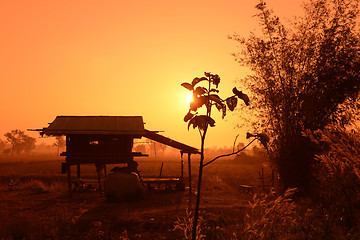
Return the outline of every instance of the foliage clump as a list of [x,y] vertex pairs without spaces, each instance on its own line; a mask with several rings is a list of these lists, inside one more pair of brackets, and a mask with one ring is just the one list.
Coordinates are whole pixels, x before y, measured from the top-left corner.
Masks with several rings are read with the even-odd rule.
[[295,187],[306,194],[311,190],[314,156],[320,153],[317,145],[310,141],[308,137],[303,136],[303,132],[307,130],[314,131],[332,124],[338,124],[344,126],[356,117],[358,95],[360,90],[360,37],[357,25],[359,19],[358,0],[315,0],[305,4],[305,15],[294,20],[290,26],[286,26],[268,8],[265,1],[261,1],[256,7],[260,13],[256,15],[259,19],[263,34],[252,33],[247,40],[237,35],[229,37],[239,42],[242,47],[241,52],[234,55],[241,64],[251,68],[253,74],[246,79],[247,86],[253,95],[253,106],[257,117],[263,121],[254,122],[255,128],[266,129],[271,135],[272,143],[269,147],[270,155],[279,173],[284,189]]
[[[249,105],[250,100],[247,95],[240,91],[234,86],[233,91],[234,95],[229,97],[225,99],[220,98],[220,96],[216,93],[219,93],[218,86],[220,82],[220,77],[216,74],[212,74],[209,72],[205,72],[203,77],[197,78],[199,77],[194,78],[190,84],[186,82],[181,84],[185,88],[193,92],[193,100],[190,104],[189,112],[184,116],[184,121],[188,122],[188,130],[192,124],[194,129],[197,128],[204,131],[209,125],[214,128],[215,124],[215,120],[211,116],[211,108],[214,106],[220,111],[222,112],[222,117],[223,119],[226,115],[227,106],[230,111],[234,111],[236,107],[238,102],[238,98],[243,100],[246,105]],[[207,110],[206,115],[199,115],[197,110],[203,106],[205,106]],[[209,87],[195,86],[199,83],[204,81]]]

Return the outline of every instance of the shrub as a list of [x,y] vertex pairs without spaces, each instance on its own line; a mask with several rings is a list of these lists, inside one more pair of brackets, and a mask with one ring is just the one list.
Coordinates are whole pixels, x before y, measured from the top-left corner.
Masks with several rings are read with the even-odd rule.
[[30,181],[25,182],[18,185],[17,190],[22,191],[20,192],[31,194],[35,194],[48,193],[49,191],[48,186],[41,181],[39,180],[30,179]]
[[274,192],[264,196],[263,198],[260,198],[255,194],[251,203],[250,201],[250,213],[246,215],[247,219],[247,225],[245,229],[244,234],[247,239],[279,239],[280,236],[283,237],[287,236],[291,233],[298,228],[298,222],[296,218],[297,213],[296,210],[296,205],[290,198],[291,194],[296,190],[294,189],[288,189],[283,196],[276,197]]
[[244,232],[244,239],[356,239],[360,239],[359,218],[360,220],[360,137],[359,132],[333,128],[321,131],[318,131],[314,134],[306,133],[307,137],[311,138],[317,145],[321,146],[326,153],[316,156],[316,162],[314,166],[315,172],[314,190],[312,200],[297,199],[294,202],[291,197],[294,190],[292,189],[286,191],[284,195],[277,196],[274,192],[262,197],[255,196],[250,205],[250,212],[247,216],[246,222],[247,226]]
[[[193,217],[190,211],[186,210],[186,216],[182,218],[178,218],[174,225],[174,231],[181,231],[183,234],[185,239],[187,240],[192,238]],[[196,228],[196,240],[200,240],[205,238],[205,236],[206,235],[202,234],[203,229],[202,229],[204,224],[203,223],[203,218],[201,217],[199,217],[199,223]]]
[[[278,170],[284,189],[295,187],[306,195],[311,191],[313,172],[312,166],[317,149],[309,140],[302,135],[303,130],[322,130],[330,124],[340,124],[345,125],[358,116],[357,102],[360,88],[360,50],[360,38],[358,24],[359,16],[359,0],[311,0],[304,3],[304,15],[293,19],[289,24],[285,24],[268,8],[265,0],[261,0],[256,7],[259,11],[257,15],[262,31],[251,33],[247,39],[237,35],[231,37],[241,45],[240,53],[234,55],[242,65],[250,68],[253,73],[244,80],[252,96],[252,106],[254,110],[250,114],[256,128],[267,130],[273,138],[269,148],[270,155]],[[241,111],[241,117],[245,115]]]
[[302,199],[296,202],[291,198],[296,191],[295,189],[289,189],[282,195],[277,196],[275,192],[259,197],[255,195],[250,205],[250,211],[247,215],[245,221],[246,226],[243,235],[243,239],[347,239],[348,235],[344,231],[331,216],[330,211],[322,206],[318,206],[311,201]]
[[328,153],[317,156],[316,173],[316,178],[318,192],[317,193],[319,201],[327,208],[334,218],[338,220],[338,224],[340,224],[352,231],[354,227],[359,225],[360,209],[360,136],[358,132],[354,131],[347,131],[343,129],[329,129],[317,132],[318,138],[316,139],[313,135],[313,140],[322,145]]

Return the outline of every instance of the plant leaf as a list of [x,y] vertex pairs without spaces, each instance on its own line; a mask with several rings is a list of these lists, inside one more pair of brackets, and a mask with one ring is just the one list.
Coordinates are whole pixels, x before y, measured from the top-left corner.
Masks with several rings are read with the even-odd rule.
[[218,110],[218,111],[222,111],[222,118],[223,120],[226,115],[226,106],[225,104],[221,102],[222,103],[215,103],[215,105]]
[[268,143],[270,139],[268,135],[264,133],[259,133],[261,134],[257,134],[256,136],[263,146],[268,150]]
[[196,97],[195,95],[193,100],[190,104],[190,108],[192,111],[196,111],[197,109],[201,107],[207,102],[207,98],[204,96]]
[[248,132],[247,131],[246,138],[247,139],[249,139],[250,137],[254,137],[256,136],[252,134]]
[[180,85],[191,91],[195,90],[194,89],[192,85],[192,84],[185,82]]
[[248,132],[247,133],[246,137],[247,139],[253,137],[254,137],[259,140],[264,147],[268,150],[268,143],[270,140],[269,136],[267,134],[263,133],[256,134],[252,134]]
[[226,103],[230,111],[234,111],[235,107],[236,109],[237,103],[237,97],[235,96],[231,96],[233,97],[230,97],[226,99]]
[[217,102],[215,103],[221,104],[222,102],[221,98],[217,95],[213,94],[211,94],[210,96],[209,94],[209,99],[212,101]]
[[193,79],[192,83],[191,83],[193,87],[198,83],[202,81],[209,81],[209,79],[205,77],[202,77],[200,78],[197,77]]
[[212,92],[220,93],[219,92],[219,90],[213,88],[209,91]]
[[188,131],[191,125],[193,125],[194,130],[197,126],[196,116],[197,117],[196,115],[195,117],[190,120],[188,124]]
[[192,117],[193,119],[194,113],[193,115],[190,111],[185,115],[184,120],[185,122],[189,121]]
[[222,118],[223,120],[226,115],[226,106],[227,105],[223,104],[222,111]]
[[212,82],[216,87],[217,88],[220,82],[220,78],[216,73],[215,75],[211,75]]
[[246,94],[242,93],[243,92],[236,89],[238,88],[234,87],[233,89],[233,93],[239,98],[243,100],[246,105],[248,106],[250,101],[248,96]]
[[215,120],[212,118],[208,116],[204,116],[206,117],[206,120],[211,127],[214,127],[215,125]]
[[201,116],[196,116],[191,119],[188,124],[188,131],[190,127],[192,124],[194,129],[195,128],[197,127],[201,130],[205,130],[205,129],[208,123],[211,127],[214,127],[215,125],[215,120],[208,116],[204,115],[199,115]]
[[199,96],[204,94],[205,92],[206,94],[206,88],[202,87],[198,87],[193,91],[193,95],[195,96]]
[[218,111],[219,111],[223,108],[223,104],[215,103],[215,105]]

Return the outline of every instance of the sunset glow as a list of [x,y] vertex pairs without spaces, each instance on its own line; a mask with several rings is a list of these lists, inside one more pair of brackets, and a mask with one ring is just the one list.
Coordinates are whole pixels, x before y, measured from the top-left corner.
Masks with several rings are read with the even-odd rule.
[[[3,104],[0,121],[0,139],[4,139],[3,134],[13,129],[44,128],[59,115],[142,115],[149,129],[162,130],[175,139],[199,148],[198,134],[194,131],[187,131],[187,125],[182,120],[192,96],[187,95],[181,99],[182,106],[178,105],[179,97],[178,92],[182,90],[180,84],[185,81],[190,82],[194,77],[202,76],[204,71],[217,73],[222,78],[221,92],[226,95],[231,92],[236,80],[245,77],[246,73],[234,60],[230,53],[237,51],[235,42],[228,39],[228,35],[236,33],[246,36],[258,25],[253,17],[256,12],[253,1],[169,1],[83,1],[41,1],[32,2],[24,1],[1,1],[0,8],[1,33],[0,44],[0,76],[1,82],[0,99]],[[217,145],[218,139],[222,139],[221,145],[232,145],[233,138],[240,130],[234,131],[235,122],[226,122],[219,119],[208,139],[209,146]],[[301,3],[297,1],[273,0],[268,3],[281,16],[289,17],[297,12]],[[36,133],[29,133],[37,137]]]

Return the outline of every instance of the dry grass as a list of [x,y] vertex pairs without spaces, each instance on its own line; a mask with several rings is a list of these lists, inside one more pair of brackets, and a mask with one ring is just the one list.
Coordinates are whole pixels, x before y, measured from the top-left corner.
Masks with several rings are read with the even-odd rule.
[[65,193],[67,190],[67,185],[64,179],[53,177],[44,178],[34,177],[29,176],[23,178],[18,176],[16,177],[12,177],[2,178],[0,184],[0,191],[7,191],[22,194],[32,194],[53,193]]
[[[203,187],[200,212],[201,220],[198,231],[199,239],[360,239],[360,137],[356,132],[327,131],[319,133],[320,138],[313,138],[328,150],[327,154],[318,156],[315,191],[316,196],[313,200],[293,198],[294,188],[282,194],[269,190],[271,171],[262,161],[247,159],[246,163],[241,163],[241,159],[236,161],[219,161],[209,165],[204,170]],[[60,167],[59,161],[23,163],[25,162],[1,163],[0,180],[0,239],[174,239],[190,239],[192,217],[190,203],[194,203],[194,196],[189,197],[186,192],[148,194],[144,200],[138,202],[122,203],[107,203],[95,193],[88,195],[77,195],[72,199],[65,198],[66,188],[66,176],[58,174]],[[139,161],[142,176],[158,176],[160,171],[162,161],[148,160]],[[172,160],[164,163],[162,176],[180,176],[180,161]],[[194,159],[192,168],[193,176],[192,186],[194,195],[197,178],[198,161]],[[240,191],[238,186],[243,184],[254,186],[255,196]],[[81,169],[84,175],[92,177],[96,174],[94,166],[88,166]],[[259,171],[265,166],[265,187],[259,179]],[[187,179],[187,164],[185,160],[184,175]]]
[[326,153],[322,155],[317,156],[317,164],[314,166],[315,172],[314,190],[312,199],[292,199],[292,193],[295,189],[291,189],[282,194],[278,194],[274,192],[266,195],[255,196],[250,203],[251,208],[245,221],[246,227],[242,235],[241,239],[360,239],[360,146],[360,135],[356,132],[350,132],[340,129],[334,129],[316,133],[316,136],[312,135],[313,140],[323,147]]
[[[105,202],[95,193],[75,193],[73,199],[66,198],[66,176],[57,174],[61,166],[58,161],[43,162],[39,161],[24,163],[20,161],[9,163],[1,163],[13,170],[18,169],[18,174],[7,174],[6,168],[2,168],[2,172],[0,176],[0,213],[2,217],[0,221],[0,239],[25,238],[30,239],[185,239],[185,227],[189,230],[191,215],[185,210],[189,208],[189,196],[187,196],[187,191],[183,192],[148,194],[144,201],[125,203],[111,203]],[[204,239],[236,239],[236,236],[240,236],[247,202],[251,197],[245,193],[239,191],[236,186],[243,184],[258,184],[259,180],[252,180],[258,176],[259,166],[250,164],[244,165],[228,161],[220,161],[206,167],[204,175],[204,187],[201,211],[202,224],[199,229],[199,235]],[[143,175],[158,175],[161,165],[161,161],[144,161],[139,161]],[[170,161],[164,163],[163,176],[180,176],[180,161]],[[89,166],[81,169],[84,175],[91,176],[96,174],[94,166]],[[196,179],[197,162],[193,161],[193,189],[195,189]],[[184,174],[187,178],[187,165],[185,161]],[[190,199],[195,199],[193,194]]]
[[[183,218],[178,218],[176,222],[174,223],[174,227],[173,231],[180,231],[186,240],[192,239],[192,234],[193,218],[192,214],[187,208],[186,213],[186,214]],[[201,240],[205,238],[207,236],[202,233],[204,228],[205,228],[204,222],[202,217],[199,217],[196,234],[197,235],[196,240]]]

